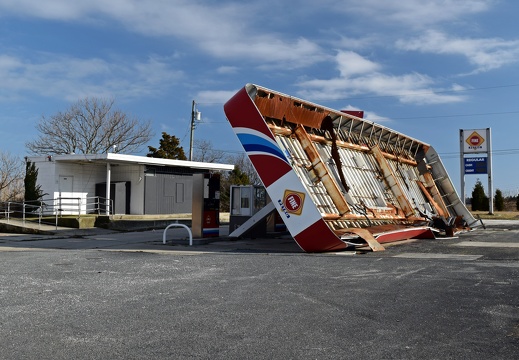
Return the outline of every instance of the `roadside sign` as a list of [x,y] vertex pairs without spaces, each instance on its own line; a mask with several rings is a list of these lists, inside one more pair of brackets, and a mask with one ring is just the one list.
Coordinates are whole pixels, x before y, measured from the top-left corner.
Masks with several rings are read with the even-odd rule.
[[464,173],[467,174],[487,174],[488,172],[488,166],[487,157],[467,157],[469,158],[464,158]]
[[492,159],[491,128],[485,129],[460,129],[460,160],[461,186],[462,200],[465,204],[465,175],[478,174],[488,174],[489,213],[493,215],[493,195]]
[[487,129],[482,129],[480,130],[463,130],[463,153],[470,153],[487,152],[488,150],[487,146],[488,142],[486,138],[487,136]]

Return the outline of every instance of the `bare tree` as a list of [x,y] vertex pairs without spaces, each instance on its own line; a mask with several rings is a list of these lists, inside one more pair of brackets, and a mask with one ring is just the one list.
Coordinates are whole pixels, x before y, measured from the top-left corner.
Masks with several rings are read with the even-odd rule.
[[5,201],[20,200],[23,196],[23,182],[24,178],[23,174],[24,166],[23,161],[19,158],[6,152],[0,151],[0,201]]
[[221,150],[215,150],[211,142],[206,140],[195,141],[195,148],[196,152],[194,157],[196,161],[213,163],[214,162],[222,162],[235,165],[239,170],[247,175],[251,185],[262,185],[261,180],[247,155],[244,152],[236,155],[225,155],[225,152]]
[[131,152],[138,151],[152,136],[151,123],[141,121],[121,111],[114,108],[114,99],[109,100],[98,98],[85,98],[80,100],[64,112],[59,112],[49,118],[42,117],[36,127],[39,133],[38,139],[26,144],[27,149],[32,153],[41,155],[52,154],[65,154],[78,153],[82,154],[105,153],[115,148],[117,152]]
[[224,152],[220,150],[215,150],[213,147],[211,142],[206,140],[195,140],[195,149],[196,151],[194,155],[194,161],[205,162],[211,163],[220,162],[224,160]]

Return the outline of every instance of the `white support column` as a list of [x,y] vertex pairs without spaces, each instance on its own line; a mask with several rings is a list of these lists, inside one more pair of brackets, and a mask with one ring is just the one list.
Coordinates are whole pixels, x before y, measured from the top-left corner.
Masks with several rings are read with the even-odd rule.
[[239,237],[249,230],[255,225],[265,218],[273,212],[277,210],[276,209],[273,202],[269,202],[266,206],[261,209],[255,214],[228,235],[230,237]]
[[486,134],[488,143],[487,150],[487,167],[488,181],[489,203],[489,214],[494,214],[494,198],[493,187],[492,164],[492,151],[491,132],[491,128],[487,128],[486,130]]
[[464,157],[464,130],[460,129],[460,170],[461,192],[461,199],[464,206],[466,206],[465,185],[465,178]]
[[110,215],[110,207],[111,203],[110,200],[111,196],[110,192],[111,178],[111,164],[109,163],[107,163],[106,182],[106,215]]

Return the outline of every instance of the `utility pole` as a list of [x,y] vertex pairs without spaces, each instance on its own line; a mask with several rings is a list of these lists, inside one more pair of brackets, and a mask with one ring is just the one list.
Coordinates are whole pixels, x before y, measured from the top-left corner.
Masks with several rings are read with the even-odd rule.
[[190,138],[189,160],[190,161],[192,161],[193,157],[193,143],[194,139],[195,119],[195,100],[193,100],[192,103],[191,121]]
[[196,109],[196,103],[194,99],[192,102],[191,123],[190,144],[189,157],[189,161],[193,161],[193,153],[194,139],[195,121],[201,121],[201,112]]

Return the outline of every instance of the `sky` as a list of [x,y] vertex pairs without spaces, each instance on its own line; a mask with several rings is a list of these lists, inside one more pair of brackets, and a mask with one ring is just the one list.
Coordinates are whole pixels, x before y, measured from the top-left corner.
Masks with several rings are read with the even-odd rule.
[[[519,2],[511,0],[293,0],[289,1],[205,0],[98,0],[80,1],[58,0],[0,0],[0,151],[22,157],[28,154],[25,144],[37,138],[36,126],[42,117],[56,114],[80,99],[91,96],[115,99],[118,108],[144,121],[151,121],[155,136],[137,155],[146,155],[147,145],[158,147],[162,132],[176,136],[188,154],[192,101],[202,114],[194,132],[195,140],[210,141],[213,148],[232,155],[244,152],[223,113],[223,104],[246,83],[253,83],[335,109],[357,109],[365,111],[365,118],[432,145],[440,155],[455,186],[460,192],[460,129],[492,129],[493,190],[499,189],[506,195],[515,196],[519,189],[519,96],[519,36],[517,21]],[[468,196],[478,179],[488,192],[487,174],[464,175]]]

